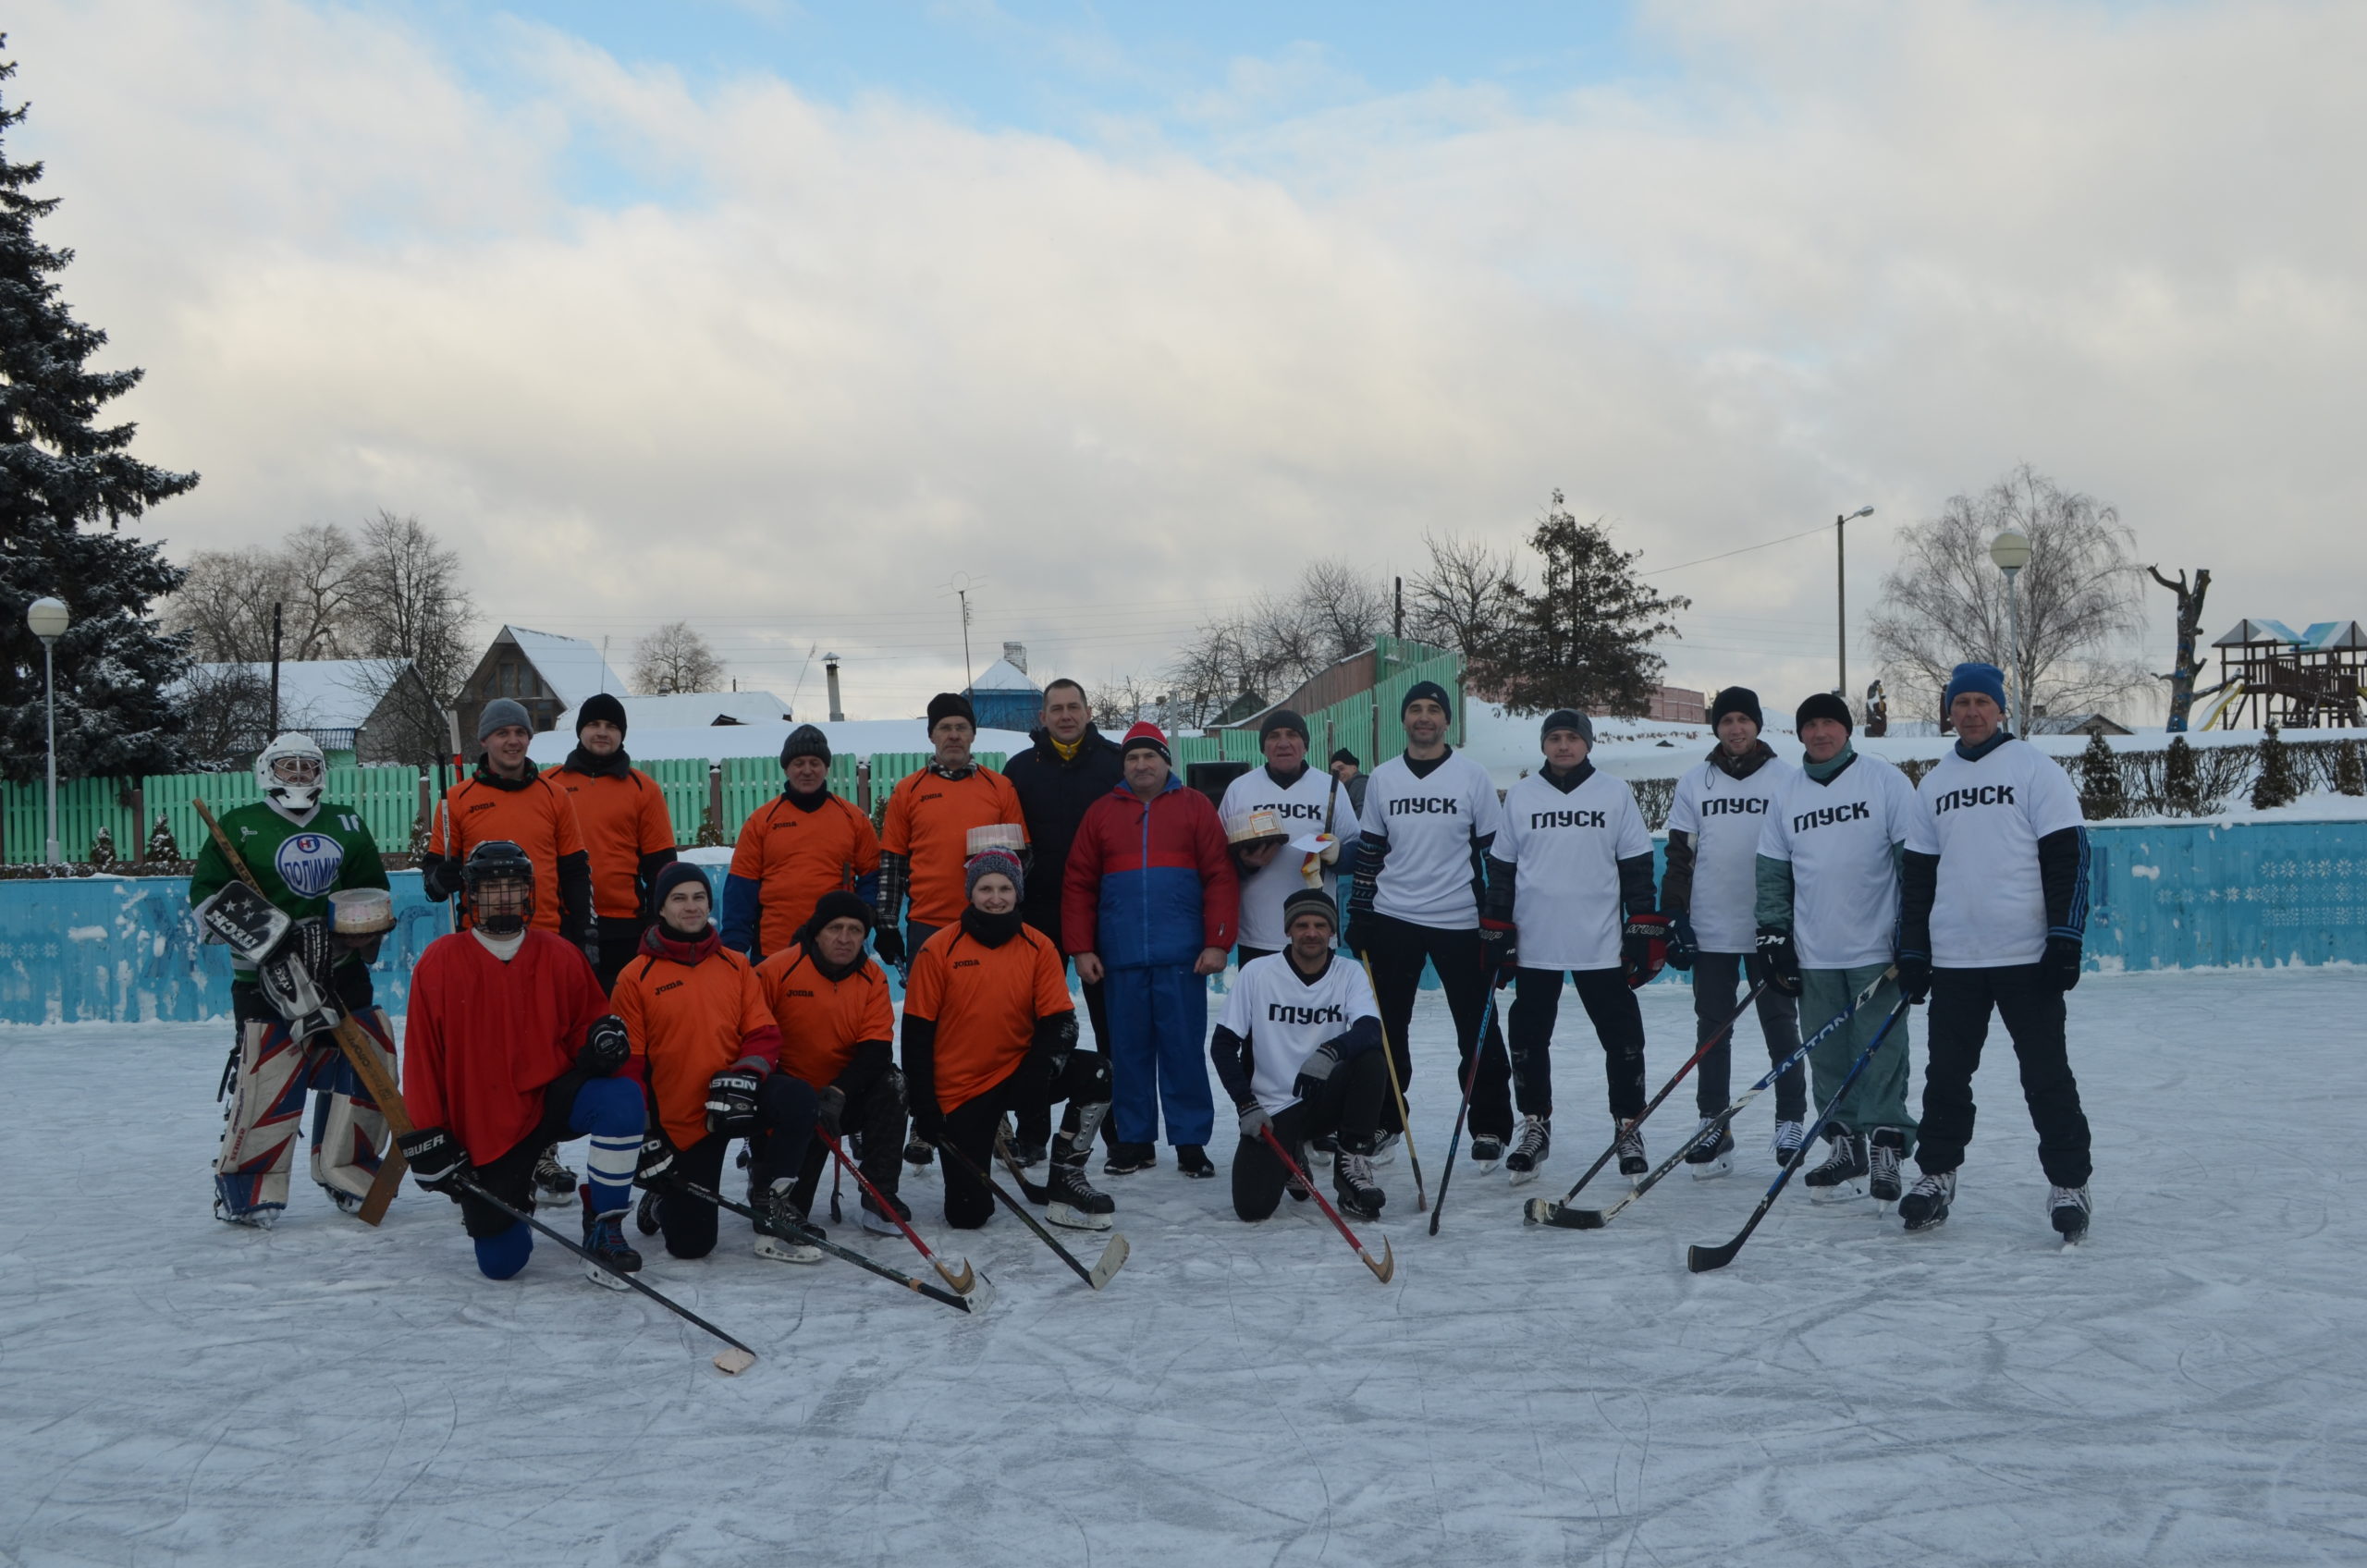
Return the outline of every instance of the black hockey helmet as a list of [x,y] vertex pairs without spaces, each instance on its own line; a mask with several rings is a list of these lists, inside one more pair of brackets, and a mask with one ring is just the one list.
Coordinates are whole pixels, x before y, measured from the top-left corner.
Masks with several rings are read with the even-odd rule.
[[[509,839],[491,839],[472,847],[462,865],[464,911],[470,922],[494,936],[507,936],[522,929],[533,919],[535,871],[533,861],[521,846]],[[501,900],[506,907],[493,913],[482,913],[479,906],[486,890],[497,886],[522,887],[522,899]]]

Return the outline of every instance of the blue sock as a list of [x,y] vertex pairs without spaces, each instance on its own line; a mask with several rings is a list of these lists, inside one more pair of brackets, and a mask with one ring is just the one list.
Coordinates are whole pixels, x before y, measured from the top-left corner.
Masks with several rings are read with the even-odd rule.
[[513,1221],[507,1230],[495,1236],[474,1239],[475,1255],[481,1272],[489,1279],[506,1280],[517,1275],[526,1264],[533,1249],[533,1232],[523,1222]]
[[644,1100],[640,1087],[628,1079],[607,1078],[589,1082],[578,1092],[570,1119],[572,1130],[590,1136],[585,1166],[594,1213],[608,1213],[627,1209],[644,1126]]

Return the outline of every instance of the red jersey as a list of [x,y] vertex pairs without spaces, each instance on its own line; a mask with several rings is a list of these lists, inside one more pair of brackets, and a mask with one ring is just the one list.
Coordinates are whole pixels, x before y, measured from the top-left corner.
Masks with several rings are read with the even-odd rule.
[[[542,930],[529,929],[515,955],[505,964],[472,933],[449,934],[432,941],[413,968],[402,1047],[402,1090],[409,1116],[419,1128],[441,1126],[457,1135],[472,1164],[484,1165],[507,1153],[533,1132],[542,1118],[544,1088],[572,1067],[591,1023],[608,1011],[608,1002],[581,949]],[[639,1079],[637,1060],[624,1073]]]

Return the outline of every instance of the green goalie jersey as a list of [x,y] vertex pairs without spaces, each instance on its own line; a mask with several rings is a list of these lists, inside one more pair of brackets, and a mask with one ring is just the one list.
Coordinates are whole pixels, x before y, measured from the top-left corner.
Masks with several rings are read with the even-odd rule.
[[[375,843],[358,812],[324,799],[308,825],[298,827],[266,802],[246,803],[221,815],[221,827],[271,903],[296,919],[326,915],[330,892],[350,888],[389,887]],[[191,906],[201,908],[236,876],[210,833],[198,854],[190,889]],[[251,965],[234,961],[234,969],[241,974],[251,973]],[[356,962],[356,955],[347,952],[338,962]]]

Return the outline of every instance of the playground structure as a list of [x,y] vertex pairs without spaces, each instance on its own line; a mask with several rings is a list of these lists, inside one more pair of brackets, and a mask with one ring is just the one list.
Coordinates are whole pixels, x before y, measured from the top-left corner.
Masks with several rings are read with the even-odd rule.
[[2200,729],[2305,729],[2362,726],[2367,720],[2361,710],[2361,686],[2367,686],[2367,633],[2356,620],[2319,622],[2298,633],[2277,620],[2247,619],[2214,643],[2221,661],[2217,700],[2204,712]]

